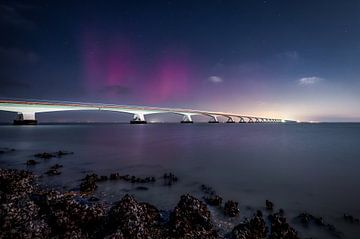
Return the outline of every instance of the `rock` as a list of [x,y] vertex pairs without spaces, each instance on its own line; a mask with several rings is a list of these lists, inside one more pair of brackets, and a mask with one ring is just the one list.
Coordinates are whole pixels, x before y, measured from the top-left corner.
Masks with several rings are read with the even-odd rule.
[[49,159],[55,157],[61,157],[66,155],[73,154],[73,152],[59,151],[58,152],[52,153],[46,152],[35,154],[34,157],[45,159]]
[[267,200],[266,199],[265,205],[266,203],[266,209],[272,211],[274,206],[274,205],[271,201]]
[[116,180],[120,178],[120,175],[117,173],[113,173],[111,174],[110,175],[110,180]]
[[285,217],[284,217],[278,213],[274,213],[276,214],[269,215],[269,217],[271,225],[271,232],[270,237],[273,239],[284,239],[282,238],[291,239],[298,239],[297,231],[288,224]]
[[[151,205],[146,203],[138,203],[134,198],[134,197],[127,194],[118,202],[110,209],[109,218],[110,228],[118,232],[121,231],[123,238],[165,238],[166,231],[161,226],[159,222],[160,216],[158,209]],[[111,237],[114,238],[121,238],[120,236],[118,237]]]
[[178,181],[178,178],[172,173],[167,174],[166,172],[163,176],[164,181],[164,185],[170,186],[174,184],[174,183]]
[[25,163],[29,166],[32,166],[38,164],[38,162],[34,160],[30,159],[32,160],[29,160]]
[[231,233],[231,238],[234,239],[258,239],[265,238],[267,237],[268,229],[262,215],[261,211],[258,211],[257,213],[252,219],[248,220],[247,219],[243,222],[234,227]]
[[354,217],[355,216],[353,216],[349,214],[344,214],[343,217],[346,222],[359,224],[359,219]]
[[310,222],[312,218],[312,215],[311,215],[307,213],[302,213],[298,215],[297,218],[301,220],[299,221],[305,226],[307,226]]
[[59,175],[62,173],[56,169],[50,169],[46,172],[44,173],[47,174],[49,176],[54,176]]
[[104,208],[101,204],[93,203],[88,203],[84,198],[80,197],[75,193],[68,193],[64,194],[56,191],[51,191],[46,193],[46,202],[39,202],[39,205],[45,205],[41,207],[47,216],[49,225],[52,229],[52,233],[58,236],[55,238],[88,238],[91,234],[93,238],[101,238],[106,215]]
[[204,197],[205,202],[210,205],[213,206],[221,206],[222,202],[223,199],[220,196],[216,195],[211,195],[207,197]]
[[60,150],[55,153],[57,156],[58,157],[66,156],[67,155],[71,155],[75,153],[73,152],[71,152],[63,151]]
[[239,215],[240,211],[238,208],[238,202],[237,202],[230,200],[226,202],[224,206],[224,214],[230,217],[234,217]]
[[52,153],[42,152],[44,153],[39,153],[34,155],[34,157],[45,159],[49,159],[55,157],[56,157],[56,155]]
[[[328,231],[330,233],[334,236],[336,237],[340,237],[342,234],[342,232],[338,231],[335,226],[327,223],[325,223],[324,219],[321,217],[317,217],[311,214],[305,212],[300,214],[297,217],[304,226],[307,226],[312,222],[316,225],[320,227],[325,227]],[[345,215],[344,216],[345,218]]]
[[31,201],[29,196],[34,190],[33,182],[35,177],[29,172],[20,170],[0,169],[0,212],[0,238],[50,238],[50,229],[41,214],[40,208],[32,201]]
[[202,184],[200,187],[203,192],[203,193],[211,195],[215,195],[217,193],[209,186],[205,186],[207,185]]
[[98,182],[107,181],[108,179],[108,177],[103,175],[98,178]]
[[0,154],[3,154],[12,152],[17,151],[15,149],[11,148],[0,148]]
[[211,217],[210,212],[207,208],[206,204],[188,194],[182,196],[179,202],[171,214],[170,218],[171,236],[177,238],[213,238],[217,238],[217,232],[215,231],[211,222]]
[[82,178],[82,183],[80,185],[80,191],[83,193],[90,193],[94,191],[97,187],[96,183],[98,180],[98,176],[95,174],[88,174],[83,180]]
[[56,164],[54,165],[49,169],[58,169],[63,167],[64,166],[60,164]]
[[149,188],[143,186],[139,186],[134,189],[138,190],[145,191],[149,190]]

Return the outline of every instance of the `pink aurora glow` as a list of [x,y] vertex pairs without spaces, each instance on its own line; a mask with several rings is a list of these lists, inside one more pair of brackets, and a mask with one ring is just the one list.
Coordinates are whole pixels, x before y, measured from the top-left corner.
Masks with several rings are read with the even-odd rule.
[[166,49],[156,56],[154,61],[144,67],[142,55],[136,52],[136,46],[121,38],[111,41],[104,41],[108,43],[100,46],[99,39],[93,34],[85,34],[83,47],[84,73],[84,81],[86,90],[91,94],[96,94],[106,98],[117,99],[124,99],[123,90],[129,90],[127,99],[136,99],[137,102],[141,101],[147,104],[158,103],[180,99],[184,99],[189,94],[190,88],[189,80],[191,76],[191,70],[188,63],[188,56],[183,51],[175,50],[172,48]]

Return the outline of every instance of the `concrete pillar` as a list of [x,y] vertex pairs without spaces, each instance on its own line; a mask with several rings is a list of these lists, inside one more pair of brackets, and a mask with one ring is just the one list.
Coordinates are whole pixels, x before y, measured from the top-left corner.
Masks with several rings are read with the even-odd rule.
[[130,121],[131,124],[145,124],[147,123],[145,119],[145,117],[143,113],[134,113],[133,120]]
[[219,123],[219,122],[216,115],[212,115],[209,117],[211,117],[210,121],[207,123]]
[[181,123],[193,123],[191,116],[191,114],[182,114],[184,115],[182,120]]
[[231,116],[228,116],[228,121],[227,119],[226,123],[235,123],[235,122]]
[[18,112],[16,119],[13,122],[14,125],[36,125],[37,123],[37,121],[35,117],[35,112]]
[[240,119],[239,123],[246,123],[245,119],[242,117],[240,117]]

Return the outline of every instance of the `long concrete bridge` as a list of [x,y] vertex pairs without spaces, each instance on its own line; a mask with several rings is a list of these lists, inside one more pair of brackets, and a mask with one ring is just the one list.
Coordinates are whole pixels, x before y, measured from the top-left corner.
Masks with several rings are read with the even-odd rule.
[[133,115],[133,120],[129,123],[136,124],[145,124],[146,122],[145,116],[151,114],[172,113],[184,116],[181,123],[193,123],[192,116],[199,115],[209,116],[210,120],[209,123],[219,123],[218,117],[223,117],[227,118],[227,123],[233,123],[237,122],[242,123],[280,123],[286,121],[282,119],[255,116],[251,116],[232,113],[208,111],[188,109],[151,107],[141,106],[117,105],[113,104],[84,103],[52,101],[28,100],[0,100],[0,111],[17,112],[17,117],[14,121],[15,126],[16,125],[37,124],[36,115],[38,113],[46,112],[67,111],[95,110],[104,111],[111,111],[128,113]]

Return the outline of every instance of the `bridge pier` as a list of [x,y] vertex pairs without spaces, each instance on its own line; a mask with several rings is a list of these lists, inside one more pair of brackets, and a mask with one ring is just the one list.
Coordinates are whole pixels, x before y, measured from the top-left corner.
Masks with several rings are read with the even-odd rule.
[[242,117],[240,117],[240,119],[239,123],[246,123],[245,119]]
[[130,124],[147,124],[147,120],[146,122],[144,114],[140,113],[135,113],[133,118],[134,119],[130,121]]
[[209,123],[219,123],[219,122],[216,115],[212,115],[209,117],[211,117],[210,121],[207,122]]
[[228,123],[235,123],[235,122],[232,117],[229,116],[227,121],[225,122]]
[[37,123],[37,121],[35,117],[35,112],[25,112],[27,113],[18,112],[17,115],[16,119],[13,122],[14,125],[36,125]]
[[181,122],[182,123],[193,123],[192,119],[190,114],[184,114],[183,118]]

